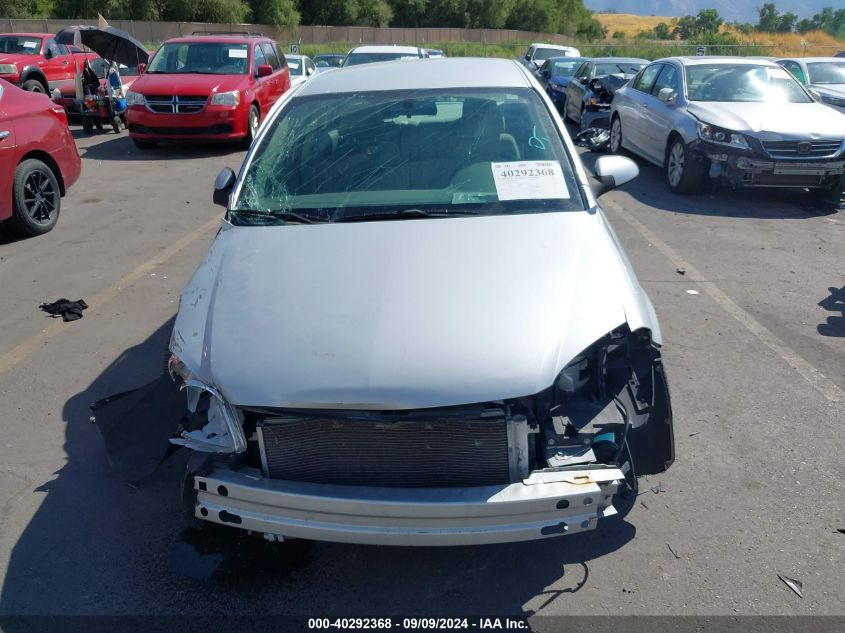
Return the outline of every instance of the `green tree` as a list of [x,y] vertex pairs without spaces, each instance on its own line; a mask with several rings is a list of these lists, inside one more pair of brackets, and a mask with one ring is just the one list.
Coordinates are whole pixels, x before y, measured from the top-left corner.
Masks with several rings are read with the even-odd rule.
[[466,17],[464,21],[467,27],[472,28],[483,28],[498,29],[503,27],[515,4],[515,0],[466,0],[465,7],[465,13]]
[[418,27],[423,21],[425,17],[428,4],[428,0],[389,0],[394,15],[393,22],[393,26],[404,27]]
[[358,0],[358,4],[356,24],[364,26],[383,27],[389,26],[393,16],[392,10],[389,4],[384,0]]
[[293,0],[249,0],[252,21],[259,24],[266,24],[274,26],[296,27],[299,23],[300,19],[300,15]]
[[723,20],[719,15],[717,10],[713,9],[702,9],[695,18],[696,34],[717,34],[723,22]]
[[761,32],[776,32],[779,21],[779,13],[774,3],[765,3],[758,9],[759,20],[756,29]]
[[798,22],[795,28],[796,31],[802,34],[806,33],[813,30],[817,28],[813,20],[804,18]]
[[249,13],[249,6],[242,0],[194,0],[195,18],[198,21],[215,23],[232,24],[244,23]]
[[23,19],[30,18],[50,18],[54,13],[54,0],[5,0],[5,7],[0,4],[0,13],[3,17]]
[[696,36],[698,32],[698,26],[696,22],[696,18],[688,15],[680,18],[677,23],[677,25],[674,30],[674,34],[678,36],[680,39],[685,40],[690,39]]
[[661,40],[665,40],[670,39],[671,33],[669,25],[663,22],[659,22],[654,28],[653,34],[655,38]]
[[624,31],[619,30],[615,31],[614,31],[611,37],[618,40],[625,39],[626,35]]
[[779,15],[777,26],[777,32],[786,33],[792,32],[795,28],[798,18],[797,14],[790,12]]

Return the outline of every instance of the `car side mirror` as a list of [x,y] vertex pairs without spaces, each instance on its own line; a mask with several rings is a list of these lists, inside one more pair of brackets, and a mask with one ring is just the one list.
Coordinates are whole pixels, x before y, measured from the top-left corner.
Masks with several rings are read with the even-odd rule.
[[44,55],[45,59],[52,59],[54,55],[52,50],[48,48],[47,50],[46,48]]
[[808,91],[811,96],[815,101],[820,102],[822,101],[821,94],[815,90],[808,87]]
[[550,75],[550,71],[547,69],[541,69],[540,73],[543,77],[548,78]]
[[661,88],[658,94],[658,97],[661,102],[667,103],[673,103],[677,97],[677,93],[673,89],[668,87],[663,87],[665,88]]
[[138,66],[139,75],[144,73],[146,69],[146,64],[141,63]]
[[214,187],[213,200],[214,204],[221,206],[228,207],[230,196],[233,190],[236,180],[236,176],[233,170],[228,167],[224,167],[215,179]]
[[631,181],[639,175],[639,171],[635,162],[625,156],[612,155],[599,157],[596,161],[594,166],[595,180],[591,185],[594,197],[597,198],[609,191]]
[[305,73],[307,77],[308,76],[312,75],[315,71],[315,69],[310,67],[306,67]]
[[258,66],[257,75],[259,77],[265,77],[271,75],[273,71],[272,67],[268,64],[262,64]]

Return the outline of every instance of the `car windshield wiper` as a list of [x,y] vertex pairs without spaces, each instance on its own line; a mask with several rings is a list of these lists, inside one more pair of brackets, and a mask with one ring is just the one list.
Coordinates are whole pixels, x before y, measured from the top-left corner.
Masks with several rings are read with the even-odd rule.
[[335,219],[335,222],[354,222],[403,219],[424,218],[440,218],[454,216],[478,215],[478,211],[465,209],[444,210],[427,210],[416,208],[411,208],[382,212],[358,214],[349,216],[342,216]]
[[297,222],[305,224],[323,223],[329,221],[321,218],[317,218],[293,212],[282,211],[276,212],[248,210],[232,210],[231,213],[244,218],[268,219],[270,220],[290,222]]

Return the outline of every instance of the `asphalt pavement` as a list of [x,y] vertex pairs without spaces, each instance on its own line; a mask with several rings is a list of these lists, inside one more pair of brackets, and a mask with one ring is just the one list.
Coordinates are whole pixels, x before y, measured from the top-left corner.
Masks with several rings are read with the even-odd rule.
[[[845,484],[842,477],[845,412],[845,215],[811,207],[802,193],[715,189],[690,198],[669,194],[659,170],[640,161],[640,178],[603,198],[603,206],[660,318],[675,418],[677,462],[666,474],[640,480],[640,494],[624,503],[621,517],[601,521],[595,532],[545,541],[497,546],[415,549],[300,542],[270,544],[229,529],[198,529],[180,515],[179,480],[185,457],[176,455],[149,479],[130,486],[112,476],[98,431],[89,421],[89,402],[142,384],[160,372],[180,291],[211,243],[223,210],[211,204],[212,182],[222,166],[238,168],[245,154],[231,147],[195,146],[140,152],[124,134],[77,134],[84,174],[65,199],[57,228],[48,235],[25,240],[0,232],[0,615],[41,614],[364,615],[553,614],[845,615]],[[37,306],[61,297],[90,303],[81,321],[67,323],[49,319]],[[803,582],[802,598],[779,580],[778,573]]]

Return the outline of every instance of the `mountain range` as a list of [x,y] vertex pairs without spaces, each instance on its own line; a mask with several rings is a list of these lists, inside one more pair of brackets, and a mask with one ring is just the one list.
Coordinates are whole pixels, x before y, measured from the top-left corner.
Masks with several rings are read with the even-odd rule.
[[[702,9],[715,8],[726,21],[753,22],[758,22],[758,8],[767,0],[585,0],[585,6],[594,11],[603,11],[610,10],[620,13],[681,17],[687,15],[695,15]],[[792,12],[803,18],[810,18],[826,6],[835,7],[840,6],[841,0],[773,0],[781,13]]]

